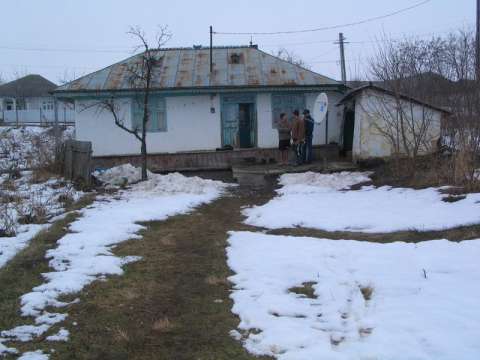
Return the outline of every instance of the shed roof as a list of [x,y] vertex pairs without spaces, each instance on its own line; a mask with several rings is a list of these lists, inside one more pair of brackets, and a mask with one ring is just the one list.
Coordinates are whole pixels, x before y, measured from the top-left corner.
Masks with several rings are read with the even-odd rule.
[[[362,86],[358,87],[347,92],[343,98],[339,101],[338,106],[344,103],[350,99],[355,97],[359,94],[366,90],[373,90],[381,92],[388,94],[392,96],[396,96],[397,94],[390,90],[372,83]],[[445,109],[416,98],[409,96],[405,94],[398,94],[402,99],[426,106],[432,109],[443,112],[449,114],[450,112]]]
[[[152,90],[173,90],[211,88],[269,87],[316,86],[335,85],[342,86],[339,82],[283,60],[260,50],[255,46],[243,46],[239,47],[213,47],[213,72],[210,74],[210,49],[206,47],[182,48],[170,48],[154,50],[158,53],[158,61],[154,67],[152,86]],[[138,54],[100,70],[82,77],[57,88],[55,92],[87,92],[132,90],[129,79],[130,75],[128,69],[134,64],[140,60],[141,54]]]
[[58,86],[56,84],[41,76],[36,74],[31,74],[26,76],[10,82],[0,85],[0,96],[11,97],[36,97],[49,96],[52,91]]

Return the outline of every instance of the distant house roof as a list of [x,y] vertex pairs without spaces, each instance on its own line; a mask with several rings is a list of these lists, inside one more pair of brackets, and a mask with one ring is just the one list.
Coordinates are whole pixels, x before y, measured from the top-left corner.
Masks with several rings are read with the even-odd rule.
[[[371,83],[366,85],[358,87],[347,92],[343,98],[339,101],[338,105],[340,105],[351,99],[355,97],[359,94],[366,90],[373,90],[385,93],[392,96],[396,96],[397,94],[390,90]],[[415,98],[404,94],[398,94],[402,99],[432,108],[432,109],[446,113],[450,113],[449,111],[440,107],[433,105],[429,103]]]
[[13,81],[0,85],[0,96],[9,97],[36,97],[49,96],[49,93],[55,89],[57,85],[43,77],[35,74],[31,74]]
[[[189,90],[215,88],[241,88],[309,86],[315,87],[326,86],[343,86],[339,82],[283,60],[260,50],[255,46],[244,46],[240,47],[213,47],[213,72],[210,74],[210,49],[206,47],[157,49],[158,61],[154,67],[152,86],[152,90]],[[132,90],[130,80],[129,67],[140,60],[141,54],[137,54],[129,58],[73,81],[57,88],[55,92],[88,92]]]

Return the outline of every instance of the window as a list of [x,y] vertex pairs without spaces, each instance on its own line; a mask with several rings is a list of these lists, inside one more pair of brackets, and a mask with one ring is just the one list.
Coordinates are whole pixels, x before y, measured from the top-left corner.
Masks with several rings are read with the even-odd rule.
[[[147,132],[166,132],[167,130],[166,107],[165,102],[165,98],[156,96],[151,96],[149,99],[149,120],[147,124]],[[141,129],[143,122],[143,97],[134,98],[132,104],[132,128],[136,128]]]
[[8,111],[14,110],[14,104],[13,100],[5,100],[5,109]]
[[42,110],[53,110],[54,108],[54,106],[53,101],[43,101],[42,104]]
[[236,53],[235,53],[231,55],[231,64],[240,64],[240,55]]
[[291,119],[293,111],[296,109],[300,111],[300,114],[305,108],[305,95],[303,94],[291,93],[293,94],[272,94],[271,100],[272,108],[272,126],[274,129],[277,128],[278,121],[281,113],[286,113],[288,119]]
[[17,99],[16,100],[16,109],[19,110],[26,110],[26,102],[24,98],[19,98]]

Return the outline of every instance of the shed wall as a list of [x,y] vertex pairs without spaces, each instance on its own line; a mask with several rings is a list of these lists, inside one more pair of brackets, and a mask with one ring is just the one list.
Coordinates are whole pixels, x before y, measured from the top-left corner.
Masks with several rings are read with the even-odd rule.
[[[355,125],[352,155],[355,160],[384,157],[388,157],[392,155],[394,151],[391,144],[379,129],[387,126],[381,113],[384,113],[387,107],[390,114],[396,114],[394,99],[389,95],[383,95],[380,97],[375,93],[365,91],[357,97],[355,109]],[[433,141],[428,148],[421,149],[420,154],[427,154],[433,150],[435,141],[440,137],[441,127],[442,112],[428,107],[426,116],[432,120],[429,126],[429,131],[425,138]],[[422,120],[422,113],[426,107],[414,103],[406,102],[405,106],[409,106],[413,104],[412,113],[415,120],[420,124]]]

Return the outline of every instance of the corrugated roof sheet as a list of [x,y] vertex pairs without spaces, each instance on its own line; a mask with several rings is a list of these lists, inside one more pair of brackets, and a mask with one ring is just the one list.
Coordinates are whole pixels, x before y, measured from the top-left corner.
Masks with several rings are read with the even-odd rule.
[[[201,88],[212,87],[243,87],[306,86],[341,85],[339,82],[283,60],[264,52],[253,46],[244,47],[213,47],[213,73],[210,75],[210,56],[208,47],[198,48],[184,48],[162,49],[157,50],[159,60],[153,71],[152,88],[157,90]],[[131,89],[128,69],[140,60],[141,53],[106,68],[87,75],[57,88],[56,91],[104,91],[127,90]]]

